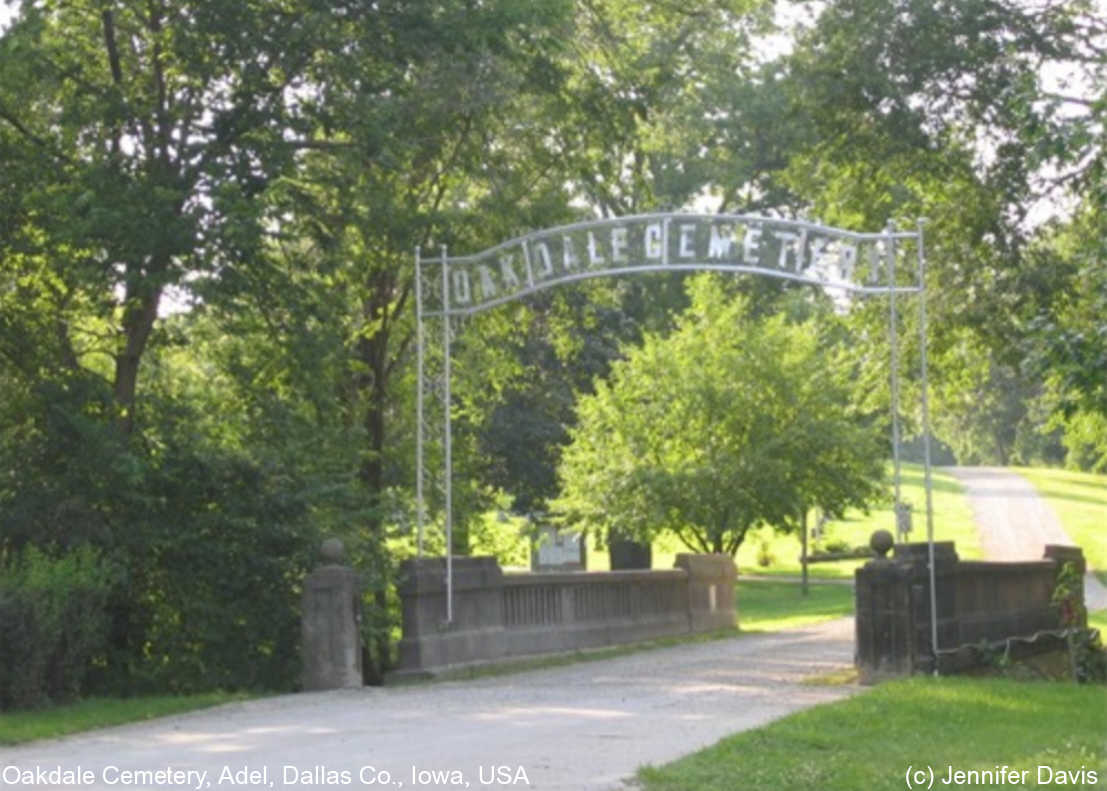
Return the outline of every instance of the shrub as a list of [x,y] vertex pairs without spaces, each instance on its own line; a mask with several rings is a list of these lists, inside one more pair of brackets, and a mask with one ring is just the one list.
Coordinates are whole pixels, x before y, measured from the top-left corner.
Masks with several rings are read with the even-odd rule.
[[83,546],[55,556],[30,545],[2,561],[0,579],[0,709],[32,707],[75,698],[82,693],[89,669],[94,659],[103,656],[107,642],[108,620],[106,607],[110,590],[116,577],[113,566],[93,549]]
[[822,551],[826,553],[843,553],[853,551],[854,547],[850,545],[848,541],[838,538],[826,540],[823,546]]
[[238,453],[170,447],[146,485],[163,503],[172,504],[144,529],[145,551],[130,551],[129,592],[113,605],[128,616],[129,637],[103,687],[118,694],[166,692],[188,694],[212,690],[288,690],[299,681],[299,587],[305,571],[310,568],[318,543],[296,483]]
[[1084,584],[1080,574],[1072,562],[1065,562],[1059,572],[1052,598],[1052,605],[1057,608],[1061,626],[1069,630],[1066,640],[1068,647],[1074,680],[1083,683],[1091,682],[1102,683],[1107,682],[1107,648],[1103,647],[1099,630],[1087,628],[1087,612],[1078,593]]

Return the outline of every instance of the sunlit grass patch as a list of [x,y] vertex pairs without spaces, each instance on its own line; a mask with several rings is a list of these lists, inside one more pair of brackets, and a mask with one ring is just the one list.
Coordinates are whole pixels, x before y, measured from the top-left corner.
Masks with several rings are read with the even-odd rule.
[[[960,558],[981,558],[981,546],[973,515],[964,494],[964,487],[947,472],[936,468],[931,470],[935,541],[953,540]],[[737,562],[742,573],[796,575],[802,570],[799,561],[801,549],[799,536],[779,535],[767,527],[748,534],[738,553]],[[893,483],[889,464],[887,486],[888,502],[875,505],[868,515],[855,509],[847,513],[844,519],[828,522],[825,528],[826,540],[837,540],[852,546],[867,546],[872,532],[878,529],[895,530],[892,500]],[[926,541],[927,535],[924,469],[921,465],[903,464],[901,479],[901,498],[913,506],[913,531],[910,537],[911,541]],[[812,576],[837,577],[852,577],[854,570],[866,561],[862,560],[823,562],[808,567]],[[767,568],[757,563],[763,542],[767,542],[767,551],[774,559]]]
[[1107,475],[1041,468],[1014,468],[1017,472],[1028,479],[1056,512],[1066,533],[1078,545],[1082,547],[1089,568],[1107,573]]
[[713,746],[661,767],[643,767],[637,775],[645,791],[736,791],[748,789],[853,791],[868,788],[904,788],[908,767],[936,772],[935,788],[951,770],[991,770],[1004,765],[1019,771],[1026,770],[1025,782],[1005,783],[1005,788],[1038,788],[1038,765],[1076,772],[1096,771],[1096,781],[1083,785],[1107,788],[1107,687],[1056,683],[1028,683],[1000,679],[916,678],[886,683],[844,701],[813,707],[760,728],[732,735]]
[[854,611],[854,594],[852,586],[835,583],[811,584],[807,596],[803,596],[798,582],[756,581],[739,581],[737,587],[737,602],[740,628],[744,631],[773,631],[799,627],[851,615]]
[[184,696],[152,696],[128,698],[94,698],[48,708],[24,711],[9,711],[0,716],[0,744],[16,744],[39,739],[54,738],[73,733],[160,717],[247,699],[249,695],[242,693],[211,692]]

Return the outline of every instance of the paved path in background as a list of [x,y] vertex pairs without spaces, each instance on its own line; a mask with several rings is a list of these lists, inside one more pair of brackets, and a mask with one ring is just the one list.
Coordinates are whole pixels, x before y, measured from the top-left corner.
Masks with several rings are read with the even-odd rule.
[[[1075,544],[1064,531],[1054,510],[1027,479],[1004,468],[974,467],[952,467],[947,469],[963,484],[979,530],[985,559],[1010,561],[1042,559],[1044,544]],[[1085,579],[1085,596],[1088,610],[1107,609],[1107,590],[1094,575],[1088,574]]]
[[[412,784],[414,770],[460,770],[473,789],[527,787],[524,783],[480,785],[481,767],[504,766],[513,780],[520,766],[533,788],[578,791],[617,789],[643,763],[665,763],[740,730],[755,727],[803,707],[844,697],[857,690],[855,686],[818,686],[800,683],[804,678],[852,666],[853,620],[841,619],[804,629],[650,650],[623,657],[471,681],[281,696],[14,748],[0,748],[0,767],[88,769],[96,780],[80,788],[108,788],[116,770],[192,770],[205,773],[210,789],[235,787],[217,782],[223,769],[268,771],[266,781],[251,788],[334,787],[332,772],[351,772],[350,788],[445,788],[441,783]],[[372,767],[367,780],[390,773],[392,784],[360,785],[360,767]],[[188,786],[138,784],[138,788],[183,788]],[[308,772],[288,784],[285,772]]]

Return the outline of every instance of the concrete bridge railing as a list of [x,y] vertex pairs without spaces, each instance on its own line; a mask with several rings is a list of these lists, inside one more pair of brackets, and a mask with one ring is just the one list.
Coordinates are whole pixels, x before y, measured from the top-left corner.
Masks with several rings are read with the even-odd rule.
[[735,626],[734,583],[736,572],[730,556],[681,554],[672,570],[547,573],[505,573],[491,556],[453,559],[454,622],[444,624],[446,587],[445,558],[424,558],[405,562],[400,569],[399,593],[402,601],[403,630],[396,676],[433,675],[448,669],[507,660],[518,657],[552,654]]
[[[960,561],[952,542],[935,542],[935,583],[937,614],[938,651],[932,646],[928,549],[926,543],[896,544],[893,557],[873,560],[855,572],[856,632],[856,660],[862,682],[934,670],[936,662],[940,672],[955,672],[975,663],[974,646],[1002,643],[1062,629],[1061,615],[1051,600],[1063,565],[1070,562],[1082,582],[1086,564],[1080,547],[1046,545],[1042,560],[1019,562]],[[1047,649],[1052,643],[1044,638],[1036,648]],[[1082,605],[1083,589],[1074,592]],[[883,552],[892,544],[890,535]]]

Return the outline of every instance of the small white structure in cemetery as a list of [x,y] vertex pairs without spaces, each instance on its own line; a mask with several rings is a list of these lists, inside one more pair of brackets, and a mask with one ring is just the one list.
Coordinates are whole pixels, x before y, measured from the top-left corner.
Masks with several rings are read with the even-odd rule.
[[584,536],[541,523],[536,529],[532,555],[532,571],[576,571],[585,570],[586,543]]

